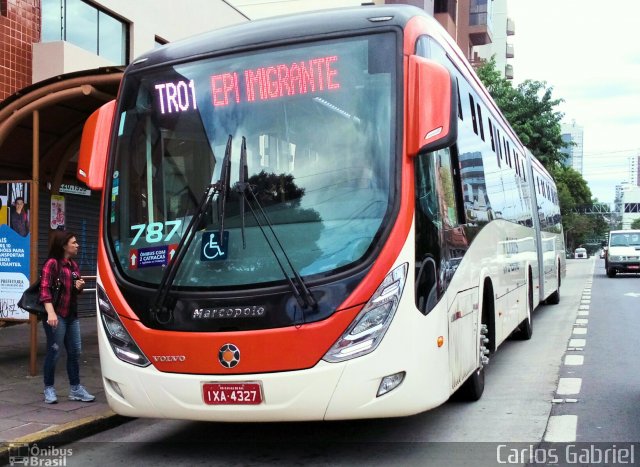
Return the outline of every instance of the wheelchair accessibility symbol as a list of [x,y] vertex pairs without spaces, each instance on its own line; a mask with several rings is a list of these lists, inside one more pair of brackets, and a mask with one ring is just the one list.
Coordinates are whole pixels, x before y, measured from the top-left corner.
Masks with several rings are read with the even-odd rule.
[[201,261],[209,261],[226,260],[228,256],[228,244],[229,232],[227,231],[223,232],[223,237],[222,242],[220,242],[218,230],[211,232],[204,232],[202,236],[201,255]]

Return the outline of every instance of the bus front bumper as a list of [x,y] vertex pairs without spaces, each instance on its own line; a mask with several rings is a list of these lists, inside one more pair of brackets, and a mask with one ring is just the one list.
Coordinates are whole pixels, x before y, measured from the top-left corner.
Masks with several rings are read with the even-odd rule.
[[[322,360],[312,368],[285,372],[238,375],[204,375],[160,372],[152,365],[142,368],[123,362],[115,357],[101,326],[99,326],[100,359],[106,398],[113,411],[124,416],[195,420],[241,422],[331,420],[404,416],[421,412],[440,405],[449,397],[448,378],[434,378],[419,361],[413,362],[396,358],[397,352],[377,352],[342,363],[329,363]],[[203,385],[207,383],[244,383],[259,383],[262,391],[262,403],[255,405],[209,405],[204,402]],[[405,379],[397,388],[379,397],[377,393],[383,377],[405,370]],[[434,362],[433,370],[437,371],[445,362]]]

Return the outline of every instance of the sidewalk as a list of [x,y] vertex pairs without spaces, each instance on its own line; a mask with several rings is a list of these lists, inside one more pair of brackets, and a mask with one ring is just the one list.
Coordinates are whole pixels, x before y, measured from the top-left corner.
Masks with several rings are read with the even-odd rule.
[[56,367],[56,388],[58,396],[58,404],[44,404],[42,370],[46,344],[42,323],[38,323],[38,360],[37,367],[38,375],[34,377],[29,376],[30,324],[22,324],[0,328],[0,461],[10,443],[59,442],[89,431],[93,431],[120,423],[127,419],[116,415],[109,409],[105,399],[99,362],[96,321],[95,316],[80,318],[82,342],[82,354],[80,358],[80,369],[81,383],[97,398],[93,403],[87,403],[67,400],[69,384],[66,372],[66,354],[64,350]]

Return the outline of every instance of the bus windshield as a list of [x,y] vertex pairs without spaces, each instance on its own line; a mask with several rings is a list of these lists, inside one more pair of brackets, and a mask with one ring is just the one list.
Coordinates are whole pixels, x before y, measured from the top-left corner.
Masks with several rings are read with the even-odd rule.
[[324,277],[365,261],[379,240],[383,228],[391,220],[396,180],[395,152],[397,51],[394,33],[386,33],[316,42],[199,60],[128,73],[124,80],[116,125],[118,131],[110,180],[107,233],[122,274],[137,283],[157,285],[208,185],[220,179],[226,144],[231,136],[231,190],[224,204],[224,233],[219,233],[222,205],[214,196],[172,284],[179,287],[230,287],[284,281],[284,276],[265,237],[275,243],[269,229],[262,232],[248,205],[242,210],[243,196],[232,188],[239,178],[241,141],[246,138],[248,181],[294,267],[304,277]]

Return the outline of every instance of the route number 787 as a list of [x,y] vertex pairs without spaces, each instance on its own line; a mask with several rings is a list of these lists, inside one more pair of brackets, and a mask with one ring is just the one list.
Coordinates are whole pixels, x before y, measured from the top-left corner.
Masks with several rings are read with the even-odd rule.
[[[156,222],[148,224],[139,224],[130,226],[132,230],[137,232],[130,246],[134,246],[145,232],[145,239],[147,243],[168,242],[176,233],[182,224],[182,220],[172,220],[174,221]],[[166,227],[172,227],[171,229],[163,241],[163,234]]]

